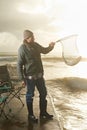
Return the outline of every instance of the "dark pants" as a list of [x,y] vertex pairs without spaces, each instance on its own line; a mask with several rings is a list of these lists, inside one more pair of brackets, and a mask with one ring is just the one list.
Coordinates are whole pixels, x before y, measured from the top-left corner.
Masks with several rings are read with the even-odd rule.
[[[40,101],[39,99],[40,103],[39,101],[40,107],[40,113],[44,113],[46,111],[47,103],[46,97],[47,95],[47,90],[45,84],[44,78],[42,77],[43,78],[39,78],[35,80],[36,79],[26,79],[27,90],[26,95],[26,100],[27,106],[31,106],[29,105],[33,103],[33,99],[34,95],[35,87],[36,86],[39,93],[39,95]],[[31,113],[33,114],[33,109]],[[30,109],[29,113],[31,111]],[[29,108],[28,109],[29,111]]]

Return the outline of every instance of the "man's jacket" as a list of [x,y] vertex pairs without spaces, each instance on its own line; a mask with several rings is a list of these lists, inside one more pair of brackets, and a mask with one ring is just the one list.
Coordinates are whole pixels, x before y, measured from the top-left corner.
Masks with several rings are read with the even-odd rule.
[[43,75],[43,67],[41,59],[41,53],[46,54],[52,50],[54,48],[50,46],[48,47],[43,47],[37,43],[35,42],[33,43],[23,43],[20,47],[18,51],[18,56],[17,67],[18,73],[20,80],[24,80],[24,77],[29,76],[38,75],[36,74],[42,73]]

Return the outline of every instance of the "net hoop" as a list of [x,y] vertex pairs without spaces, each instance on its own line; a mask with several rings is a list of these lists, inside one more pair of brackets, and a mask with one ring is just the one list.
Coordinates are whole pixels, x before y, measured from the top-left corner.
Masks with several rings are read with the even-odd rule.
[[[72,34],[74,35],[70,35],[60,39],[55,42],[60,42],[62,46],[62,57],[65,63],[70,66],[77,65],[75,64],[79,63],[80,59],[81,61],[81,56],[80,56],[76,42],[77,38],[78,35],[76,34]],[[69,43],[72,42],[72,44]],[[65,48],[68,47],[67,49]],[[71,45],[73,46],[70,46]],[[70,52],[71,51],[73,52]]]

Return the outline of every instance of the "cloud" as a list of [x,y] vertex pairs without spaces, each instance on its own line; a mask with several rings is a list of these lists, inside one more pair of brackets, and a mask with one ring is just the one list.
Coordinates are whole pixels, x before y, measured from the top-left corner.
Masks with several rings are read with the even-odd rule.
[[1,33],[0,34],[0,52],[8,52],[8,51],[12,52],[16,52],[18,48],[18,44],[19,42],[17,38],[13,35],[9,33],[5,32]]
[[[49,23],[52,23],[50,22],[54,21],[55,14],[56,12],[58,13],[56,8],[54,9],[52,9],[51,4],[53,3],[49,3],[49,2],[48,0],[49,5],[47,7],[47,3],[46,1],[43,3],[39,0],[36,2],[33,0],[30,2],[27,0],[19,2],[16,0],[14,2],[10,0],[8,4],[8,1],[7,1],[4,0],[0,2],[0,6],[1,10],[0,15],[0,31],[7,31],[12,32],[10,31],[16,32],[14,31],[20,30],[20,31],[26,28],[30,28],[34,30],[36,30],[38,28],[42,30],[46,30],[47,32],[47,26],[49,31]],[[54,26],[50,24],[50,29],[51,27],[52,26]],[[23,12],[23,8],[24,10],[26,12]],[[42,8],[42,12],[41,10]],[[51,8],[48,8],[49,7]]]
[[[25,29],[29,29],[36,33],[36,37],[40,36],[39,37],[41,38],[37,38],[37,41],[44,42],[44,40],[47,41],[49,41],[49,38],[53,36],[51,35],[55,33],[53,32],[57,32],[60,28],[61,29],[60,27],[56,25],[56,26],[52,23],[55,21],[55,17],[56,11],[58,15],[59,18],[59,11],[57,12],[57,8],[55,8],[53,7],[57,5],[53,2],[48,0],[49,1],[44,0],[42,3],[42,0],[36,0],[38,1],[31,0],[33,1],[23,0],[20,1],[16,0],[15,1],[9,0],[10,1],[1,0],[0,3],[0,30],[1,34],[0,35],[1,39],[0,42],[1,50],[4,51],[5,51],[6,46],[8,48],[7,44],[10,39],[10,35],[12,39],[13,36],[18,38],[17,39],[21,41],[23,36],[23,32]],[[9,42],[10,45],[9,50],[13,50],[12,49],[15,42],[15,38],[14,37],[12,40],[14,39],[14,43],[12,41],[11,43]],[[17,46],[14,46],[15,50],[16,50],[21,42],[18,42],[20,43],[15,45]],[[9,35],[9,38],[7,38],[7,35]],[[5,33],[6,31],[6,35]],[[56,3],[56,0],[55,1]],[[46,46],[46,43],[45,44]]]
[[[19,44],[15,44],[14,48],[17,49],[17,45],[18,47],[21,43],[23,36],[23,32],[25,29],[29,29],[33,31],[35,33],[37,41],[41,43],[41,42],[46,44],[48,42],[53,39],[55,42],[55,39],[58,39],[60,35],[63,37],[63,35],[67,35],[71,33],[79,33],[81,37],[81,38],[83,42],[82,35],[85,40],[83,41],[86,41],[87,27],[86,28],[87,19],[85,13],[86,15],[87,5],[87,1],[85,0],[84,1],[80,0],[55,0],[55,2],[52,0],[30,0],[32,1],[28,0],[0,0],[0,32],[2,33],[5,32],[9,33],[13,35],[19,40]],[[0,41],[0,45],[3,51],[5,48],[3,50],[4,44]],[[5,38],[6,35],[2,35],[1,33],[1,38],[4,37],[4,39],[7,39],[7,37]],[[10,49],[14,43],[8,43],[12,45],[11,46]]]

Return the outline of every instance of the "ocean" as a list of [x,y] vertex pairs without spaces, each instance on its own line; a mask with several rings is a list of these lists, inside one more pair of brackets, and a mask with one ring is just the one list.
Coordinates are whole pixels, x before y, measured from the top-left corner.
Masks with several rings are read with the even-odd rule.
[[87,94],[87,63],[86,61],[82,61],[77,64],[74,66],[69,66],[64,63],[66,62],[57,61],[57,58],[55,62],[54,60],[52,63],[52,60],[48,62],[49,61],[44,61],[45,78],[47,81],[48,89],[52,97],[53,101],[56,111],[57,117],[61,125],[64,130],[87,130]]

